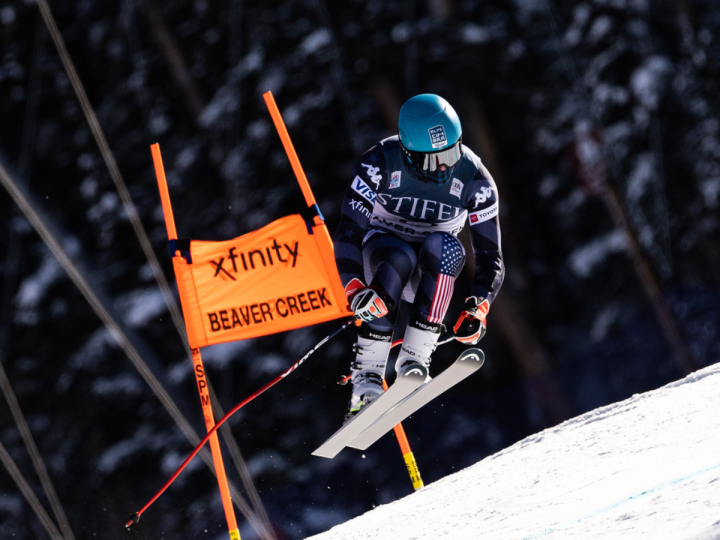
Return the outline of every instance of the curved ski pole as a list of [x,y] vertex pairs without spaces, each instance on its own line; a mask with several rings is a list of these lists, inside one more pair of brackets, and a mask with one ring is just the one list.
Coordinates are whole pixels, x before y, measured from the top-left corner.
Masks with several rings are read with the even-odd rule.
[[240,409],[270,388],[293,372],[317,350],[328,341],[355,322],[355,319],[351,319],[320,341],[298,361],[285,371],[241,402],[233,408],[221,418],[200,442],[171,477],[154,496],[150,499],[148,503],[137,512],[131,515],[125,526],[130,527],[133,523],[137,523],[140,517],[162,494],[174,481],[184,469],[197,454],[203,446],[224,422]]

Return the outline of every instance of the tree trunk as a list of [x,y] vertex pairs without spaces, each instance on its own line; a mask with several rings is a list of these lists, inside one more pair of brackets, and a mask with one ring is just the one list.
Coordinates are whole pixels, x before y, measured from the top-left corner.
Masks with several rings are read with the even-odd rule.
[[677,364],[683,373],[687,375],[697,368],[683,340],[677,323],[663,294],[654,263],[642,248],[637,231],[633,225],[619,191],[615,185],[609,182],[601,140],[597,134],[587,130],[579,132],[574,147],[580,179],[591,191],[599,193],[609,213],[616,228],[624,231],[628,242],[627,253],[631,260],[635,272],[650,302]]

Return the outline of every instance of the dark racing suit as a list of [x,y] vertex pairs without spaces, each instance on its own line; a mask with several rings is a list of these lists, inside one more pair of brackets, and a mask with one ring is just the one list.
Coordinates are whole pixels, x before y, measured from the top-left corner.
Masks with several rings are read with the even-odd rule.
[[[430,182],[421,177],[404,158],[398,137],[394,136],[382,141],[363,154],[356,163],[343,202],[341,219],[334,240],[336,262],[344,287],[355,278],[380,289],[398,306],[401,298],[413,303],[411,321],[437,328],[442,322],[452,297],[455,281],[465,263],[465,252],[457,236],[469,220],[476,267],[474,279],[469,296],[476,296],[479,305],[486,299],[491,303],[499,291],[504,275],[499,222],[498,194],[494,181],[478,157],[463,145],[463,158],[453,167],[450,180],[443,184]],[[369,323],[369,328],[386,336],[392,332],[397,314],[395,309],[386,316]]]

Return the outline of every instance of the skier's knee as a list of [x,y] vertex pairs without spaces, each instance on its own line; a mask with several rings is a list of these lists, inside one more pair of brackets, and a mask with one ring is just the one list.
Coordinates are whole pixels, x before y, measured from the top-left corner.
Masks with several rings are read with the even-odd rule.
[[449,233],[438,231],[428,235],[424,241],[421,249],[430,252],[439,256],[444,250],[453,249],[453,250],[458,249],[464,258],[465,253],[461,243],[458,238]]

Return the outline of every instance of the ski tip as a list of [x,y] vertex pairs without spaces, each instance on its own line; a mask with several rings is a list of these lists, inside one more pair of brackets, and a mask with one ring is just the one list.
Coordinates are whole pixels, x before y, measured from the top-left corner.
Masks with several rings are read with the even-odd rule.
[[415,364],[403,370],[399,378],[412,378],[425,379],[428,374],[428,368],[421,364]]
[[485,356],[483,351],[477,348],[471,348],[466,350],[460,355],[459,360],[462,361],[476,362],[480,365],[478,367],[482,366],[485,360]]

